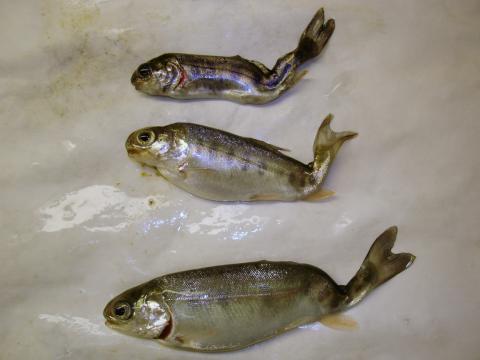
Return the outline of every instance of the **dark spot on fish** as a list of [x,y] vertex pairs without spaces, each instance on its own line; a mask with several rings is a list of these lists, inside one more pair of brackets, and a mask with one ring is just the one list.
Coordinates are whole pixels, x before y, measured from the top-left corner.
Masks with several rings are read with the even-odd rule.
[[148,202],[149,206],[151,206],[151,207],[155,205],[155,203],[154,199],[149,199]]
[[173,328],[171,320],[169,320],[166,326],[161,333],[159,337],[159,339],[165,340],[170,334]]
[[229,148],[227,152],[227,155],[231,157],[235,155],[235,150],[233,148]]
[[247,163],[243,163],[241,169],[241,170],[245,172],[248,171],[248,165]]

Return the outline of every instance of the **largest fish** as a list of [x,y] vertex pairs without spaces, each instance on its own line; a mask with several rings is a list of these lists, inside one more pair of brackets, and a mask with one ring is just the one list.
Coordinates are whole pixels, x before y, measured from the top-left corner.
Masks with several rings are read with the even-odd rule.
[[339,285],[323,271],[313,266],[291,262],[274,262],[264,261],[206,268],[165,275],[133,288],[117,296],[105,306],[104,315],[108,326],[124,333],[158,341],[164,344],[188,350],[211,352],[236,350],[259,342],[301,325],[324,319],[327,315],[348,309],[359,302],[374,289],[410,266],[416,257],[407,253],[395,254],[391,252],[397,233],[397,227],[391,227],[376,239],[357,273],[346,286]]
[[296,49],[279,58],[273,68],[269,69],[259,62],[245,59],[240,56],[229,57],[170,53],[159,56],[139,66],[132,75],[131,81],[137,90],[150,95],[165,96],[178,99],[217,98],[230,100],[242,103],[259,104],[270,102],[294,85],[305,73],[298,71],[298,67],[306,61],[319,55],[336,27],[333,18],[324,23],[324,12],[321,8],[315,15],[301,36],[299,43]]
[[348,131],[338,133],[331,130],[330,123],[333,117],[329,115],[323,122],[318,131],[314,144],[314,161],[309,164],[304,164],[282,153],[281,148],[256,139],[247,138],[209,127],[188,123],[177,123],[162,127],[143,128],[134,132],[126,140],[126,148],[129,156],[142,164],[155,168],[160,175],[177,186],[195,195],[206,199],[220,201],[289,201],[326,197],[333,192],[322,191],[322,184],[334,159],[337,152],[345,141],[355,136],[356,133]]

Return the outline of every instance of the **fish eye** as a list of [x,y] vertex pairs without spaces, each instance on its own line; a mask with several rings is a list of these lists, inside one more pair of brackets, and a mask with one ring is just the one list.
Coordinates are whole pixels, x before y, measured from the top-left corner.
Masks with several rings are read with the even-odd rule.
[[137,136],[137,140],[140,145],[148,145],[152,144],[155,138],[155,134],[150,130],[146,130],[139,132]]
[[138,71],[139,75],[144,79],[146,79],[150,77],[152,73],[152,69],[149,64],[143,64],[139,66]]
[[132,311],[131,306],[127,303],[122,301],[122,302],[117,303],[114,308],[114,314],[116,318],[123,320],[128,320],[132,315]]

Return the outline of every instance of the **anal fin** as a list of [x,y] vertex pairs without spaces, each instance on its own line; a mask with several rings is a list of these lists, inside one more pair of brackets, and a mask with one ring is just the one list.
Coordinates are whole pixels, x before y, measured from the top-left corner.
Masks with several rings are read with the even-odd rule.
[[280,198],[278,194],[254,194],[256,195],[252,195],[249,200],[252,201],[275,201],[284,200]]
[[305,201],[317,201],[327,199],[335,195],[335,192],[327,189],[321,189],[320,191],[313,193],[304,198]]
[[322,317],[319,322],[328,327],[337,330],[345,330],[350,331],[358,329],[358,323],[352,318],[346,315],[340,314],[332,314]]

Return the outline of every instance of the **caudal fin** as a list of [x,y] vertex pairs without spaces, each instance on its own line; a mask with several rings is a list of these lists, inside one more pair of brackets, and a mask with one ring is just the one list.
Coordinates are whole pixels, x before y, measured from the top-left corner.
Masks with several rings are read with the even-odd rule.
[[344,142],[357,136],[357,133],[351,131],[335,132],[331,129],[330,124],[333,119],[333,115],[329,114],[323,121],[317,132],[313,147],[314,155],[314,161],[312,165],[314,173],[319,177],[318,181],[320,184],[327,171],[329,166],[334,159],[337,153]]
[[408,268],[415,261],[415,256],[408,253],[404,253],[394,254],[391,250],[395,242],[398,230],[396,226],[392,226],[385,231],[375,240],[370,249],[360,268],[356,274],[345,287],[348,297],[347,306],[353,306],[365,297],[371,291],[377,287]]
[[320,8],[316,13],[302,34],[297,48],[294,52],[297,61],[299,65],[314,57],[318,56],[328,41],[335,29],[335,20],[329,19],[325,24],[324,9]]

